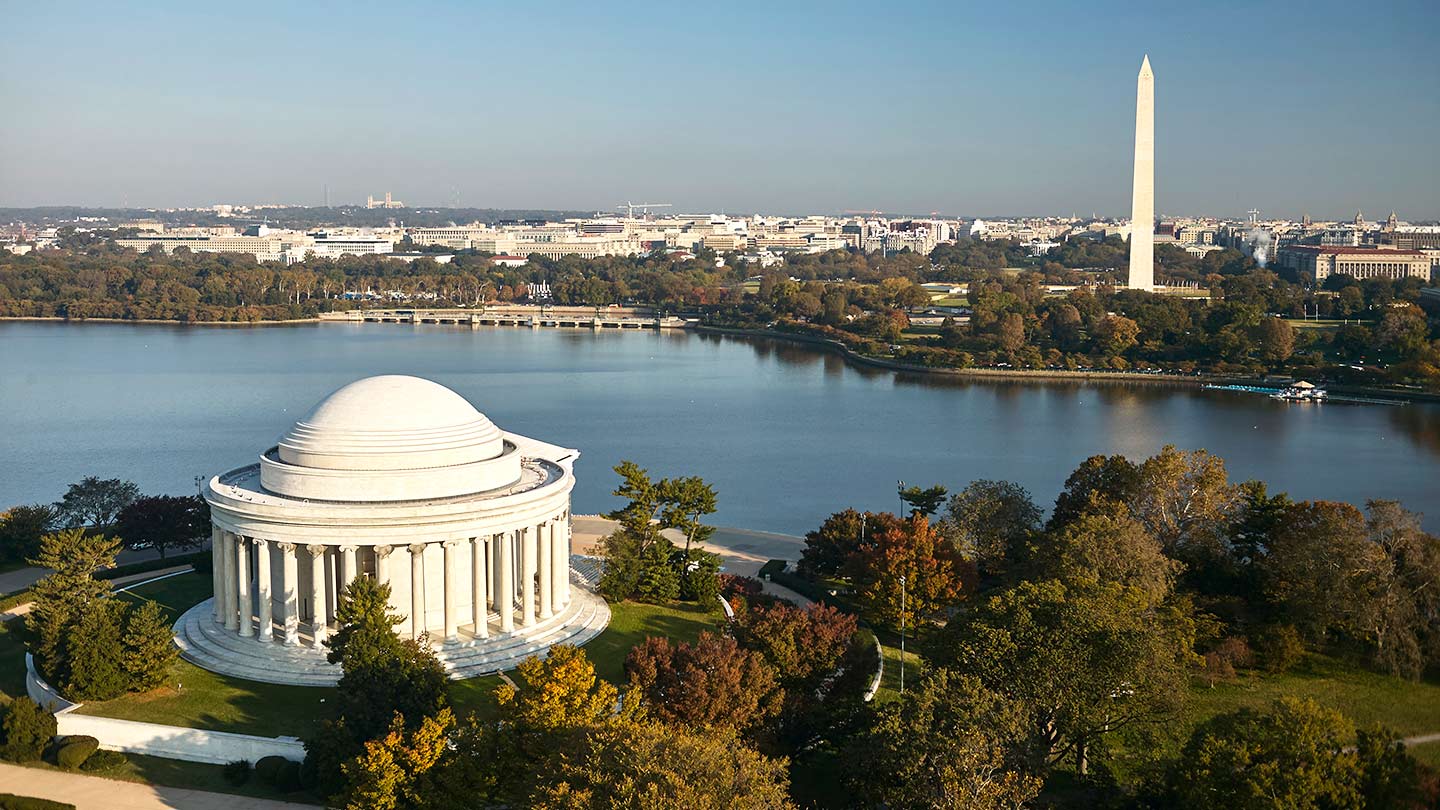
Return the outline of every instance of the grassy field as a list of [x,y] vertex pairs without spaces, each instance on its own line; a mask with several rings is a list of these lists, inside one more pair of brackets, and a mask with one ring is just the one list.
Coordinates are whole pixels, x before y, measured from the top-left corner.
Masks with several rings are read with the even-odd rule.
[[[267,684],[219,675],[182,661],[176,667],[173,684],[144,694],[131,694],[109,701],[87,703],[78,711],[82,714],[269,736],[303,734],[307,720],[323,712],[323,705],[335,692],[330,688]],[[623,678],[623,662],[631,647],[651,634],[689,641],[716,624],[719,615],[694,605],[652,605],[628,602],[612,606],[611,625],[585,647],[601,676],[618,684]],[[156,600],[173,619],[210,595],[210,577],[187,573],[143,585],[123,594],[122,598]],[[457,709],[494,716],[494,690],[501,682],[500,676],[489,676],[452,682],[451,699]],[[0,635],[0,691],[17,686],[23,693],[23,650],[12,636]],[[19,666],[5,664],[14,656]]]
[[7,699],[26,695],[25,680],[25,647],[18,634],[23,619],[16,619],[9,622],[0,623],[0,695]]
[[717,608],[712,611],[698,605],[684,604],[660,605],[627,602],[612,605],[612,621],[605,631],[584,647],[601,677],[617,684],[624,680],[623,668],[624,660],[631,648],[649,636],[662,636],[681,641],[694,641],[702,631],[716,628],[722,620]]
[[1406,736],[1440,732],[1440,683],[1432,681],[1416,683],[1372,672],[1324,656],[1310,655],[1293,671],[1275,676],[1244,673],[1233,684],[1219,684],[1213,689],[1200,686],[1192,690],[1186,718],[1187,725],[1194,725],[1215,715],[1244,707],[1263,708],[1282,695],[1307,698],[1339,711],[1361,726],[1381,723]]
[[[882,652],[884,659],[884,668],[880,687],[875,696],[875,702],[886,702],[898,698],[901,673],[901,656],[897,639],[893,642],[887,642],[882,645]],[[905,655],[904,677],[907,685],[913,686],[918,680],[922,658],[910,648],[912,641],[907,641],[907,649]]]

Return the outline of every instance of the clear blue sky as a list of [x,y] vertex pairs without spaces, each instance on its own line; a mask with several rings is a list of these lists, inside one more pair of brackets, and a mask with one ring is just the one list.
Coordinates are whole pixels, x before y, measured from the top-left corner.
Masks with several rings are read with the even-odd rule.
[[1157,210],[1163,214],[1238,214],[1254,206],[1274,215],[1376,216],[1395,208],[1408,219],[1440,219],[1440,3],[1175,3],[875,3],[292,3],[47,3],[0,0],[0,205],[76,204],[153,206],[278,201],[319,205],[327,184],[332,202],[352,202],[389,190],[409,204],[604,209],[626,200],[673,202],[677,210],[793,213],[864,209],[957,215],[1128,212],[1135,74],[1148,51],[1157,76]]

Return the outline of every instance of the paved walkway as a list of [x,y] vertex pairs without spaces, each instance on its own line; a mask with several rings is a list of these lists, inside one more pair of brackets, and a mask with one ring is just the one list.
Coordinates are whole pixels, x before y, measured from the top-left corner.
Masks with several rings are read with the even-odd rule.
[[178,788],[163,787],[113,780],[89,775],[0,763],[0,791],[70,803],[80,810],[315,810],[316,806]]
[[[182,565],[120,577],[110,581],[113,585],[121,586],[148,581],[191,570],[192,566],[188,563]],[[9,609],[0,613],[0,622],[27,615],[33,603],[27,602]],[[125,590],[121,587],[116,590]]]
[[[0,573],[0,595],[11,593],[30,586],[49,573],[48,569],[36,567],[28,567]],[[117,556],[117,566],[157,559],[160,555],[154,548],[144,550],[122,550]],[[192,553],[208,549],[209,543],[207,541],[191,549],[172,552],[172,556]]]

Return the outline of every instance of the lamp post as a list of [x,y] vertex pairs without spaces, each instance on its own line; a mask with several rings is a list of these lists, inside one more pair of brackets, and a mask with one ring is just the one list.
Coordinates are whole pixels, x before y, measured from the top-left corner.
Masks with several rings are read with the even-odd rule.
[[906,662],[905,647],[906,625],[906,577],[902,574],[900,581],[902,588],[901,638],[900,643],[901,656],[900,667],[899,691],[903,696],[904,690],[905,660]]

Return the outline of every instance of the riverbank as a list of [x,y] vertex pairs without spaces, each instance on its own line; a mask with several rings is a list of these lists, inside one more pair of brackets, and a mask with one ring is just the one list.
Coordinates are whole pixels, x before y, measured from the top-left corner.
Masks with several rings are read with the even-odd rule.
[[319,316],[308,318],[276,320],[238,321],[196,321],[172,319],[137,319],[96,317],[80,318],[73,318],[54,316],[0,316],[0,321],[74,323],[136,324],[202,326],[243,327],[274,325],[290,325],[319,323],[323,320]]
[[[766,338],[807,345],[837,354],[857,366],[883,369],[899,372],[957,378],[1030,381],[1113,382],[1178,385],[1189,387],[1201,387],[1207,384],[1276,385],[1259,378],[1202,373],[1187,375],[1115,371],[1075,371],[1055,369],[1010,369],[938,367],[920,366],[860,354],[839,341],[817,336],[763,329],[752,329],[694,325],[689,328],[698,333],[750,338]],[[1335,392],[1359,396],[1382,397],[1405,402],[1440,402],[1440,393],[1326,383],[1326,389]]]

